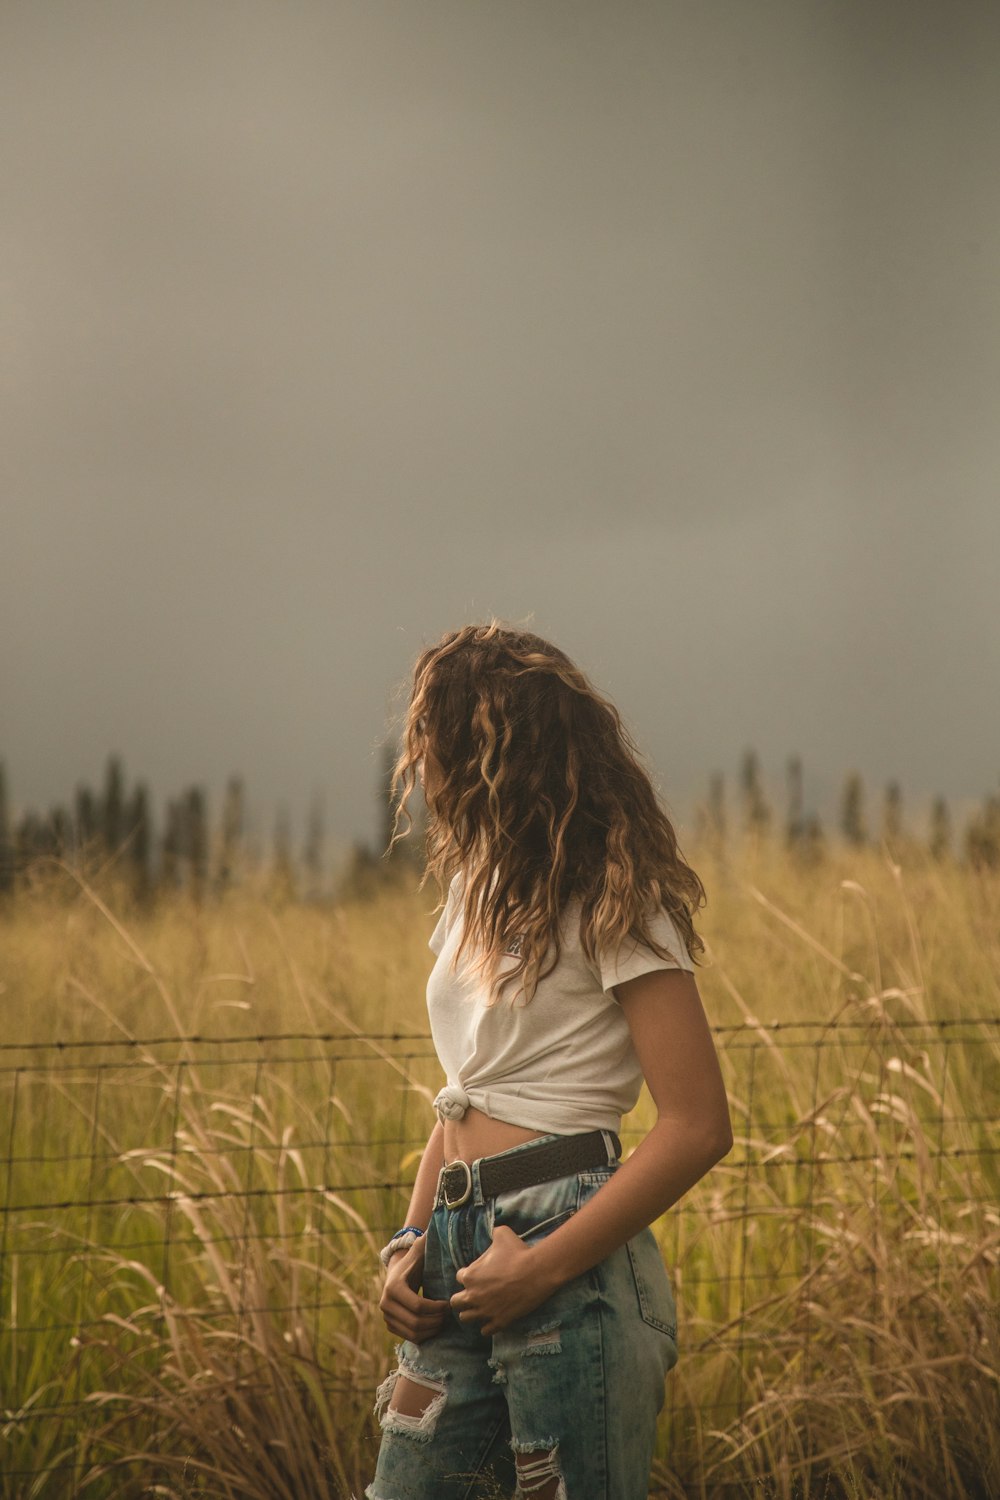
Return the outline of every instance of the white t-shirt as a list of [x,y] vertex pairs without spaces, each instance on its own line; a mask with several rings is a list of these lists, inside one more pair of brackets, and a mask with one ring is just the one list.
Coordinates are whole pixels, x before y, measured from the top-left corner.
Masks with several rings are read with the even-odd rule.
[[[487,1006],[486,982],[471,974],[468,951],[454,974],[450,968],[464,925],[460,872],[451,882],[447,904],[428,942],[437,959],[427,983],[427,1003],[433,1041],[448,1082],[433,1101],[440,1119],[461,1119],[470,1105],[497,1119],[542,1132],[570,1134],[597,1128],[619,1130],[622,1116],[636,1104],[644,1080],[625,1017],[611,987],[655,969],[695,969],[675,923],[662,907],[652,921],[651,932],[657,942],[677,955],[676,964],[664,959],[645,946],[627,938],[616,954],[600,954],[599,966],[587,961],[579,937],[580,899],[570,900],[562,916],[560,959],[551,974],[539,980],[534,996],[526,1006],[516,982],[499,1001]],[[509,961],[502,961],[500,973],[517,965],[514,950]]]

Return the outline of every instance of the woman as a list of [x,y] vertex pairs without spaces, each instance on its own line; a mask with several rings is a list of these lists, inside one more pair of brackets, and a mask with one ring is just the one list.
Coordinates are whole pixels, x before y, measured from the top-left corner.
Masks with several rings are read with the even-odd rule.
[[[393,791],[403,787],[395,833],[419,773],[428,811],[427,864],[449,896],[429,944],[437,957],[426,992],[432,1032],[447,1082],[434,1101],[438,1116],[418,1170],[407,1219],[382,1252],[386,1275],[380,1305],[387,1327],[399,1338],[398,1365],[377,1392],[382,1442],[369,1500],[463,1500],[500,1494],[543,1500],[645,1500],[666,1374],[678,1358],[673,1297],[650,1225],[731,1149],[732,1135],[721,1071],[694,977],[692,955],[705,949],[691,921],[706,892],[678,852],[676,838],[616,711],[561,651],[539,637],[491,623],[450,633],[418,659]],[[657,1110],[656,1124],[624,1163],[616,1131],[645,1079]]]

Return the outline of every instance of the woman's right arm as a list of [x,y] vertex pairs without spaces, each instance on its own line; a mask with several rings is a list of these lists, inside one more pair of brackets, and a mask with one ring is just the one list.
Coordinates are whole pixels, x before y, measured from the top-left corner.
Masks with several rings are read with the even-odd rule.
[[405,1224],[426,1230],[430,1220],[439,1173],[444,1161],[443,1124],[438,1119],[427,1142],[416,1177]]
[[[426,1239],[422,1236],[407,1250],[398,1252],[390,1258],[380,1302],[380,1308],[387,1326],[393,1334],[418,1343],[440,1331],[449,1310],[449,1300],[427,1299],[420,1294]],[[439,1120],[431,1132],[418,1169],[405,1223],[426,1230],[430,1220],[439,1172],[444,1159],[443,1126]]]

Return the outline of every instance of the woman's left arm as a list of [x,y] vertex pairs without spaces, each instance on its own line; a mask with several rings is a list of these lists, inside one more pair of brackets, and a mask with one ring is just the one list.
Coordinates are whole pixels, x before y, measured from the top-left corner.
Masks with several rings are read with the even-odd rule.
[[529,1248],[506,1225],[497,1227],[489,1250],[457,1275],[463,1289],[451,1302],[461,1320],[482,1323],[482,1333],[490,1335],[540,1304],[567,1282],[591,1268],[668,1210],[733,1147],[728,1103],[713,1039],[693,974],[680,970],[655,970],[618,985],[615,991],[628,1023],[638,1059],[657,1110],[657,1121],[630,1157],[582,1208],[549,1236]]

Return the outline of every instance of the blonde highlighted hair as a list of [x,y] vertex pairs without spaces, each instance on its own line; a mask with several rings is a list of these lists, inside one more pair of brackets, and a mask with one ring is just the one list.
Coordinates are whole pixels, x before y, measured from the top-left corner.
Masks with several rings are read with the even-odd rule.
[[[618,712],[562,651],[539,636],[492,621],[450,632],[418,657],[390,791],[397,804],[391,846],[414,827],[407,805],[422,759],[434,774],[427,789],[426,869],[420,887],[432,873],[445,891],[455,873],[463,872],[464,934],[455,962],[469,948],[478,954],[475,965],[496,1001],[513,981],[521,979],[525,1001],[560,959],[560,919],[570,899],[580,899],[580,944],[591,963],[630,936],[665,958],[678,958],[651,938],[648,922],[661,904],[673,919],[694,962],[705,947],[692,922],[706,896],[701,880],[680,855],[675,834]],[[516,934],[519,963],[500,976],[500,963]]]

